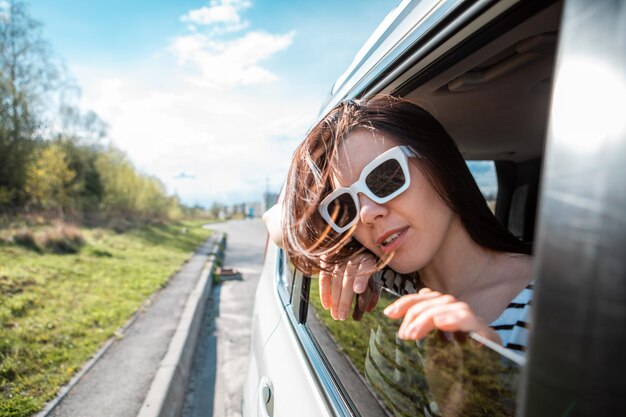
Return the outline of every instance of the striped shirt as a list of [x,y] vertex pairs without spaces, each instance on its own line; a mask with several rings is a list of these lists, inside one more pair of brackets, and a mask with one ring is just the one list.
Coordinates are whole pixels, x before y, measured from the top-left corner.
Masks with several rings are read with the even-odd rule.
[[376,272],[372,277],[375,283],[389,290],[399,296],[405,295],[417,292],[423,285],[415,283],[418,280],[407,275],[399,274],[389,268],[386,268],[381,271]]
[[509,304],[499,317],[494,321],[490,325],[498,334],[502,340],[502,345],[507,348],[518,351],[525,351],[528,344],[528,337],[530,318],[530,314],[534,282],[531,282],[528,286],[521,291]]

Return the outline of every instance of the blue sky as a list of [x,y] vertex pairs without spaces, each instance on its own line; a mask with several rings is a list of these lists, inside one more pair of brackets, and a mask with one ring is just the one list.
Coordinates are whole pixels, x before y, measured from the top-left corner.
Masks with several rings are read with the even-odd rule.
[[35,0],[30,3],[31,14],[44,24],[44,33],[82,89],[78,105],[95,111],[109,123],[111,140],[125,151],[143,173],[159,176],[171,192],[175,192],[188,204],[230,203],[259,200],[268,178],[272,189],[277,190],[285,175],[291,154],[313,121],[333,82],[349,65],[357,51],[387,14],[398,4],[398,0],[303,1],[187,0],[119,1]]

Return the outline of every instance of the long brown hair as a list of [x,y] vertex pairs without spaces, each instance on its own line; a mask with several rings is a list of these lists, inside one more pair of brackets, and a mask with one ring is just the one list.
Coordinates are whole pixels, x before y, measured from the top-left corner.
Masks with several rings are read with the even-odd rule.
[[286,185],[283,212],[283,232],[285,247],[290,258],[298,269],[310,273],[321,269],[320,257],[325,254],[327,263],[331,265],[344,262],[355,253],[366,250],[347,233],[340,235],[334,232],[322,218],[317,209],[322,199],[333,190],[331,178],[336,168],[338,146],[348,134],[358,128],[367,129],[395,140],[400,145],[407,145],[419,156],[419,160],[411,159],[412,163],[417,163],[443,201],[457,214],[469,235],[477,244],[495,251],[530,254],[530,248],[514,236],[493,215],[456,145],[440,123],[424,109],[408,101],[393,96],[379,95],[368,99],[344,101],[334,108],[310,130],[302,144],[297,148],[290,168]]

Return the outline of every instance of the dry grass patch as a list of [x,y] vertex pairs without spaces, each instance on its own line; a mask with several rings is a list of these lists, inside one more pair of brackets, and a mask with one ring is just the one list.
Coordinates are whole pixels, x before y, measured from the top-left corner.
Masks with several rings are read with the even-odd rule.
[[8,241],[39,253],[72,254],[78,253],[85,243],[85,240],[81,231],[77,226],[60,222],[52,226],[47,226],[38,228],[30,227],[25,227],[17,230],[9,237]]

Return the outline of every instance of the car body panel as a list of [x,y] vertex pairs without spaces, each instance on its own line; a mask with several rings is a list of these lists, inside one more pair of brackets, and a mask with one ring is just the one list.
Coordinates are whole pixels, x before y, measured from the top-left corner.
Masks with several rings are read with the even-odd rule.
[[358,84],[362,84],[366,80],[371,79],[384,68],[391,64],[400,54],[406,50],[421,36],[445,16],[457,7],[463,1],[455,0],[425,0],[423,1],[404,1],[391,12],[357,54],[352,64],[339,78],[335,83],[331,91],[331,96],[320,114],[324,114],[333,107],[343,98],[353,96]]
[[[293,315],[289,313],[291,306],[286,298],[289,293],[278,287],[284,287],[283,276],[290,271],[281,268],[282,258],[279,248],[270,242],[268,246],[264,271],[258,287],[254,312],[251,348],[252,352],[244,386],[244,394],[243,415],[248,417],[283,416],[330,416],[325,400],[320,394],[317,382],[308,370],[307,362],[293,328]],[[265,401],[268,391],[270,404]],[[261,326],[259,322],[265,322],[267,326]]]
[[259,369],[262,367],[264,347],[279,323],[283,311],[282,304],[277,300],[278,296],[276,289],[276,275],[277,267],[274,261],[277,255],[277,248],[274,244],[268,243],[265,256],[264,267],[257,286],[255,297],[255,305],[253,310],[250,355],[248,367],[244,385],[244,415],[252,416],[253,401],[258,397],[256,388],[260,379]]

